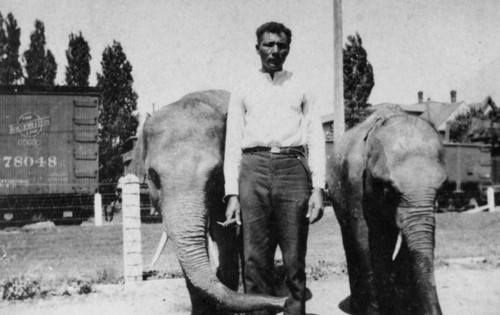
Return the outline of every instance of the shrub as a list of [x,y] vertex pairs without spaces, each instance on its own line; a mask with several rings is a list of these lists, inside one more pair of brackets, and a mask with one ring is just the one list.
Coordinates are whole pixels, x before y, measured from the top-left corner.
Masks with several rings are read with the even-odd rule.
[[14,278],[6,280],[0,283],[0,294],[3,300],[23,300],[34,297],[41,292],[40,285],[38,281],[26,279],[23,277],[14,277]]
[[92,282],[88,280],[76,279],[66,279],[56,283],[52,282],[48,282],[41,285],[40,281],[34,280],[22,276],[20,277],[14,277],[0,282],[0,294],[1,300],[25,300],[31,298],[39,297],[43,298],[47,296],[56,296],[77,295],[88,294],[92,292]]
[[321,278],[332,275],[336,275],[345,274],[347,269],[345,263],[337,264],[332,263],[321,260],[316,261],[318,262],[309,265],[306,271],[308,278],[312,280],[318,280]]
[[85,280],[72,278],[65,281],[59,291],[57,295],[67,295],[69,296],[73,295],[77,295],[88,294],[92,292],[92,284],[89,280]]

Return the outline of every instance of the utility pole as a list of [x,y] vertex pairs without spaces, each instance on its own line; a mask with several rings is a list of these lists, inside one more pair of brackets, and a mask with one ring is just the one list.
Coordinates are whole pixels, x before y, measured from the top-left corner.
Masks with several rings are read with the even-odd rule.
[[342,0],[333,0],[334,36],[334,107],[333,111],[334,117],[334,142],[337,142],[340,137],[344,134],[345,130],[344,98],[343,69],[343,46],[342,23]]

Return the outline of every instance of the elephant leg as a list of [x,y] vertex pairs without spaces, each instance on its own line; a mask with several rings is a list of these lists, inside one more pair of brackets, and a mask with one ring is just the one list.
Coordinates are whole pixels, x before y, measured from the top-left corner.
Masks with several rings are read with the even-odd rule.
[[378,314],[378,307],[376,293],[374,285],[369,246],[368,229],[363,210],[363,189],[362,184],[358,181],[353,179],[345,183],[346,189],[342,196],[337,196],[337,200],[333,199],[334,209],[341,229],[344,251],[345,251],[349,277],[351,296],[340,303],[339,307],[356,314]]
[[225,214],[226,205],[222,201],[224,195],[223,186],[224,181],[223,176],[222,165],[220,165],[210,172],[205,189],[205,202],[208,210],[209,220],[209,232],[212,239],[217,244],[219,265],[217,269],[217,278],[227,287],[234,291],[238,291],[240,276],[239,252],[242,251],[242,244],[241,240],[238,236],[236,223],[230,226],[224,227],[217,223],[226,221]]
[[358,217],[356,218],[351,218],[347,224],[341,224],[341,229],[344,249],[346,254],[346,258],[348,270],[351,293],[348,306],[350,311],[356,314],[378,314],[378,308],[375,290],[373,280],[373,274],[370,261],[370,255],[368,241],[368,230],[365,222],[363,218]]
[[[239,259],[238,254],[240,245],[238,241],[236,226],[223,227],[217,223],[211,224],[210,233],[218,248],[218,255],[219,265],[217,271],[217,275],[220,281],[229,288],[235,291],[238,291],[239,279]],[[225,221],[225,217],[218,220],[215,217],[210,220],[216,220],[221,222]]]
[[105,206],[104,211],[105,217],[105,221],[108,222],[109,222],[108,214],[110,210],[109,209],[110,205],[106,205],[108,206]]
[[219,264],[217,272],[217,276],[222,283],[234,291],[238,291],[240,270],[239,257],[239,252],[242,251],[242,244],[241,240],[238,236],[236,224],[224,227],[217,223],[226,221],[225,214],[226,205],[221,201],[224,195],[223,186],[223,182],[222,167],[217,167],[211,173],[207,182],[206,191],[206,197],[205,201],[208,209],[209,219],[209,232],[212,239],[216,244],[219,252],[218,256]]
[[[394,315],[399,314],[401,305],[400,294],[394,287],[395,274],[394,269],[395,262],[392,261],[392,256],[397,237],[397,232],[390,226],[379,224],[370,224],[369,234],[370,240],[371,264],[372,264],[375,287],[377,292],[380,314]],[[399,254],[396,260],[400,259]]]
[[414,285],[415,281],[415,277],[412,268],[411,258],[408,251],[406,244],[403,244],[399,253],[393,264],[393,277],[394,281],[393,290],[395,294],[394,304],[396,305],[395,309],[399,309],[399,313],[410,314],[418,314],[418,310],[417,299],[415,299],[415,295],[416,289]]

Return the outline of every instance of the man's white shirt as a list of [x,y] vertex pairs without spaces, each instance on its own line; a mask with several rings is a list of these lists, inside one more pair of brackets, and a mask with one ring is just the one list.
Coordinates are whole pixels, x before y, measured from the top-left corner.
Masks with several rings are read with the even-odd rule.
[[288,71],[275,72],[273,80],[268,73],[256,71],[236,87],[231,94],[228,110],[224,168],[226,195],[238,195],[238,183],[240,163],[242,155],[242,149],[259,146],[272,147],[306,146],[308,153],[308,163],[311,171],[313,187],[324,188],[325,180],[325,139],[319,114],[312,93],[308,88],[309,83]]

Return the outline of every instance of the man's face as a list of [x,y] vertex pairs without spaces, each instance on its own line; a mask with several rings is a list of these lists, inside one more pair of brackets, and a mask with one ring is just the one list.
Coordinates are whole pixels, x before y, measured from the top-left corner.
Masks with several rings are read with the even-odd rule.
[[281,71],[284,63],[288,54],[290,49],[287,36],[283,32],[280,34],[266,32],[261,35],[261,39],[260,43],[256,45],[257,52],[260,56],[262,64],[262,70],[265,72],[273,73],[277,71]]

